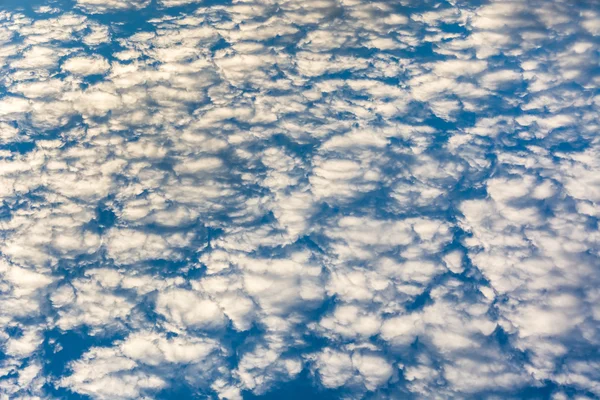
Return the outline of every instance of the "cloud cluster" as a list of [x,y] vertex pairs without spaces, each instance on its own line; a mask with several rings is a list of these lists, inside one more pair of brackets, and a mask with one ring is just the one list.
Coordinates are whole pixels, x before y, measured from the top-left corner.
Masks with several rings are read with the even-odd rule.
[[303,380],[336,398],[523,398],[532,393],[556,399],[600,397],[600,273],[600,171],[599,16],[592,2],[543,1],[523,2],[308,0],[201,2],[190,0],[80,0],[28,9],[0,9],[0,398],[49,398],[138,399],[177,393],[234,400],[270,392],[290,381]]

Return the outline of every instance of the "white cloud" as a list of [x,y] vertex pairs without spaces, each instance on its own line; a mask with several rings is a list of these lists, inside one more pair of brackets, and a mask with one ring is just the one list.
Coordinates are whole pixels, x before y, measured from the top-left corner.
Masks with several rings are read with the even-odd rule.
[[444,256],[444,261],[449,270],[455,273],[461,273],[464,269],[463,264],[462,266],[463,260],[463,256],[462,252],[456,250]]
[[326,387],[331,388],[336,388],[343,385],[353,376],[354,372],[351,357],[347,353],[341,352],[326,348],[324,351],[318,354],[316,362],[321,383]]
[[95,56],[78,56],[76,57],[72,57],[66,60],[62,65],[62,69],[67,71],[73,74],[85,76],[89,75],[102,74],[106,73],[110,67],[109,63],[104,58]]
[[467,76],[481,73],[481,72],[485,71],[488,66],[487,62],[483,60],[462,60],[458,59],[456,60],[450,60],[438,62],[433,65],[433,70],[437,75],[450,77]]
[[151,2],[148,0],[77,0],[77,5],[86,11],[93,13],[103,13],[112,12],[129,9],[140,9],[145,7]]
[[320,303],[325,293],[321,283],[321,277],[322,269],[316,265],[312,265],[304,260],[304,255],[298,254],[295,260],[276,259],[272,260],[241,257],[233,261],[241,268],[245,290],[258,304],[267,315],[282,315],[299,306],[313,308]]
[[598,13],[591,11],[587,11],[583,13],[585,18],[582,24],[584,28],[586,28],[592,35],[596,36],[600,35],[600,27],[599,29],[600,16]]
[[138,362],[150,365],[159,365],[165,362],[179,364],[200,363],[212,353],[218,350],[217,344],[211,340],[196,338],[185,338],[179,337],[168,339],[160,335],[143,332],[144,333],[134,334],[130,336],[121,344],[120,349],[124,355]]
[[128,229],[114,229],[106,236],[106,246],[109,256],[119,263],[133,263],[151,259],[162,259],[177,258],[177,250],[187,245],[191,239],[190,235],[174,234],[165,237],[151,233],[144,233],[143,231]]
[[186,160],[174,167],[175,171],[181,174],[193,174],[217,169],[223,165],[223,163],[220,159],[215,157],[210,157],[212,158],[207,158],[190,161],[191,160]]
[[347,337],[362,336],[367,337],[372,336],[378,333],[381,325],[381,320],[379,316],[363,311],[360,307],[353,305],[339,305],[334,311],[331,316],[324,317],[319,323],[321,327]]
[[33,46],[24,52],[20,59],[11,63],[12,68],[28,69],[45,68],[52,68],[56,65],[60,56],[63,51],[62,49],[57,49],[49,47],[37,46]]
[[89,89],[79,94],[73,96],[74,108],[79,112],[85,116],[96,116],[98,117],[106,115],[110,111],[117,111],[122,105],[121,98],[116,94],[100,90],[89,90]]
[[62,379],[59,384],[75,392],[87,395],[91,395],[99,399],[125,399],[138,398],[143,395],[146,390],[156,391],[166,386],[166,382],[160,378],[140,371],[135,371],[136,362],[121,355],[111,348],[92,348],[79,360],[71,364],[72,374]]
[[30,102],[26,99],[18,97],[10,97],[4,97],[0,102],[0,115],[8,115],[16,113],[24,113],[30,110]]
[[373,390],[387,382],[392,375],[393,371],[392,365],[379,355],[355,352],[352,357],[353,364],[364,380],[365,387],[369,390]]
[[489,89],[495,90],[501,88],[505,85],[512,83],[512,84],[519,83],[521,76],[518,72],[510,70],[501,70],[487,73],[482,77],[482,85]]
[[203,1],[201,0],[160,0],[161,4],[167,7],[173,7],[191,4],[196,3],[200,3]]
[[94,46],[110,42],[110,33],[109,28],[103,25],[92,25],[91,32],[84,37],[82,41],[89,46]]
[[156,311],[166,317],[168,322],[180,326],[201,329],[212,329],[222,327],[225,323],[225,318],[220,308],[214,301],[202,298],[198,293],[191,291],[180,289],[175,289],[167,291],[161,292],[157,298]]
[[43,339],[40,332],[35,330],[30,330],[24,333],[20,338],[12,338],[6,343],[5,347],[5,351],[8,356],[15,356],[24,358],[32,354],[42,343]]

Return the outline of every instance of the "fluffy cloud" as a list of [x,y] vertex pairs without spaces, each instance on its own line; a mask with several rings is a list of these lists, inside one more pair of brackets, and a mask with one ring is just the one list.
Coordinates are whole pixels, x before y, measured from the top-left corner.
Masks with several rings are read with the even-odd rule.
[[75,75],[82,75],[82,76],[98,74],[102,74],[108,71],[110,67],[108,63],[104,58],[98,57],[73,57],[66,60],[62,65],[62,69],[67,71]]

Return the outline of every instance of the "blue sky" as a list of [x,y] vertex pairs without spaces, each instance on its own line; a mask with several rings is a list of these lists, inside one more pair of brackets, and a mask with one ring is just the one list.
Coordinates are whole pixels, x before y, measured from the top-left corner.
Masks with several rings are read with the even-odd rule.
[[449,399],[595,399],[600,397],[600,138],[600,13],[593,2],[546,1],[180,0],[11,0],[0,3],[0,399]]

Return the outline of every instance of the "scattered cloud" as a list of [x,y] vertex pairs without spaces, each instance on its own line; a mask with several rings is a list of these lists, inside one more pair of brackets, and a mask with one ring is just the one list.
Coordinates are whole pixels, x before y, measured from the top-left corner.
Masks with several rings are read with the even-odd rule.
[[73,5],[51,2],[30,10],[0,5],[0,397],[13,399],[86,396],[92,399],[141,399],[188,391],[208,398],[241,399],[250,392],[260,396],[298,379],[338,398],[520,398],[533,394],[557,399],[600,396],[599,348],[600,164],[598,72],[600,15],[589,2],[544,1],[516,2],[311,0],[307,1],[77,0]]

